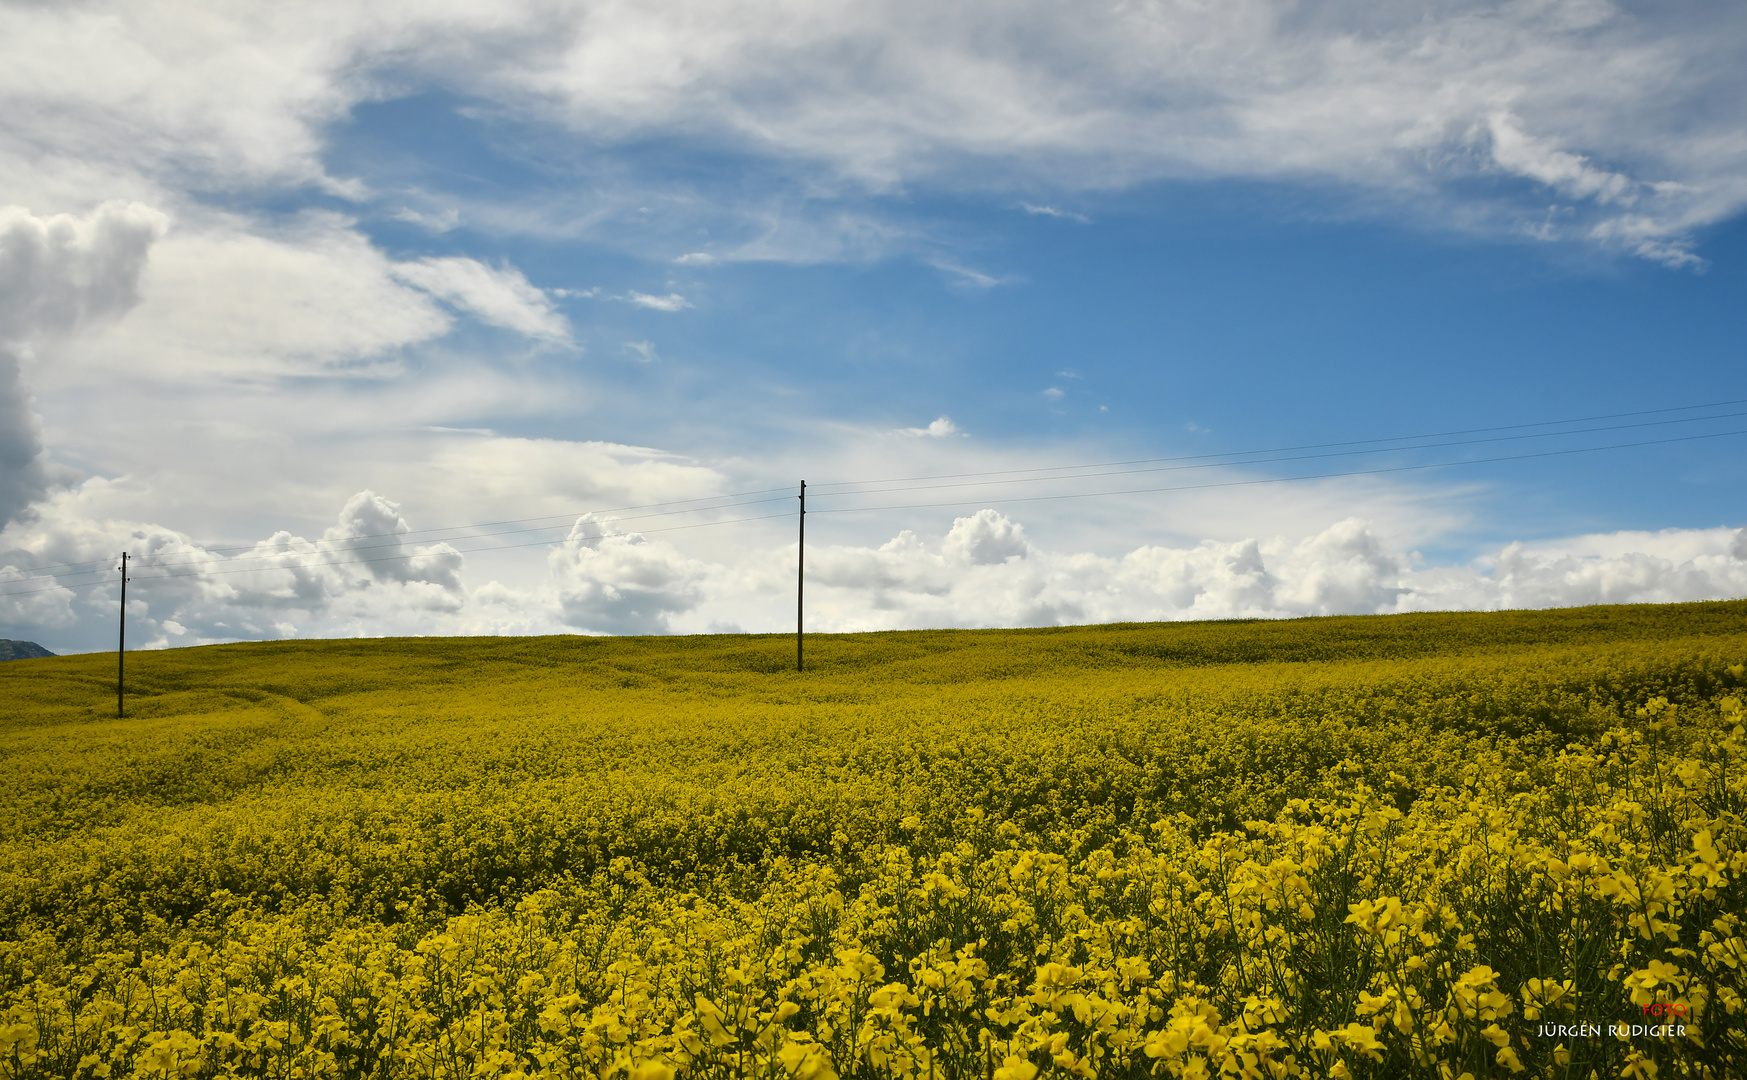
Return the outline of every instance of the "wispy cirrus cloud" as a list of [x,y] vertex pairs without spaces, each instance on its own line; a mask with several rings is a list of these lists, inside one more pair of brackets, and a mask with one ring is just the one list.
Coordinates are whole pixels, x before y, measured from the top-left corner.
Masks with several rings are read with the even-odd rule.
[[670,313],[681,311],[693,306],[685,297],[677,293],[671,293],[664,295],[651,295],[632,290],[623,297],[628,302],[640,307]]
[[530,284],[518,269],[505,265],[492,267],[466,257],[442,257],[395,264],[390,271],[394,277],[471,313],[486,322],[536,338],[557,343],[570,342],[569,321],[555,309],[546,293]]
[[936,258],[930,260],[929,264],[947,275],[953,283],[963,287],[979,290],[1014,284],[1021,280],[1018,276],[1003,276],[986,273],[945,259]]
[[[1093,12],[983,0],[925,12],[902,2],[709,4],[681,1],[642,6],[304,4],[296,18],[270,5],[235,5],[194,25],[160,3],[11,8],[0,14],[9,123],[0,138],[0,180],[33,201],[98,184],[117,194],[306,183],[367,202],[370,187],[323,164],[324,129],[357,103],[409,82],[476,96],[511,114],[607,140],[711,130],[746,154],[801,168],[815,194],[930,184],[961,190],[1026,186],[1041,193],[1023,204],[1032,212],[1072,218],[1048,193],[1115,189],[1159,178],[1252,177],[1386,194],[1384,212],[1464,228],[1520,233],[1553,199],[1569,212],[1545,235],[1679,262],[1694,230],[1747,206],[1747,152],[1736,121],[1747,101],[1741,64],[1747,32],[1728,7],[1644,12],[1601,2],[1452,2],[1413,12],[1264,0],[1222,5],[1123,5]],[[1523,181],[1521,190],[1472,182],[1490,176]]]
[[1088,224],[1092,221],[1087,215],[1047,205],[1040,205],[1028,203],[1022,203],[1021,208],[1028,214],[1035,216],[1044,216],[1073,221],[1082,224]]

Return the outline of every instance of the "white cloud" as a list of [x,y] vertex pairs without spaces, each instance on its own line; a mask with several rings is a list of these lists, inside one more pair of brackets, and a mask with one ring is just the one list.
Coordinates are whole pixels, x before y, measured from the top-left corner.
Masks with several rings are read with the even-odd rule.
[[948,560],[981,566],[998,564],[1024,558],[1031,550],[1022,526],[994,510],[984,509],[969,517],[957,518],[943,543],[942,550]]
[[351,552],[376,582],[424,582],[438,586],[452,594],[462,592],[460,574],[463,560],[459,552],[445,542],[421,546],[409,546],[401,539],[411,529],[400,513],[399,505],[373,492],[365,491],[354,495],[340,512],[338,523],[323,533],[324,546],[332,552]]
[[[1065,189],[1118,187],[1157,177],[1245,176],[1326,182],[1390,194],[1392,207],[1423,206],[1425,220],[1508,229],[1549,193],[1571,201],[1581,220],[1562,235],[1589,236],[1631,193],[1650,228],[1677,247],[1690,227],[1734,213],[1747,199],[1747,147],[1735,134],[1743,93],[1740,23],[1718,10],[1708,18],[1659,18],[1598,3],[1446,3],[1423,11],[1249,0],[1223,5],[1124,4],[1097,12],[1048,6],[974,3],[924,10],[897,3],[721,5],[591,9],[564,49],[484,79],[554,105],[569,124],[596,133],[715,125],[774,155],[822,163],[877,188],[930,179],[956,184],[1043,183]],[[1544,191],[1522,202],[1465,184],[1478,171],[1500,168],[1538,184]],[[1476,160],[1475,131],[1489,135],[1485,161]]]
[[1050,625],[1093,622],[1289,616],[1393,610],[1400,591],[1401,560],[1385,552],[1360,522],[1344,521],[1320,534],[1294,541],[1207,541],[1186,550],[1146,545],[1119,556],[1040,551],[1025,538],[1022,526],[989,509],[956,521],[936,552],[913,534],[903,534],[875,551],[836,550],[819,601],[836,613],[821,629],[869,629],[881,627]]
[[[183,4],[97,2],[0,10],[0,94],[9,112],[0,140],[0,189],[57,205],[104,195],[314,185],[349,199],[371,199],[364,185],[321,164],[327,126],[358,103],[428,85],[495,100],[495,107],[565,125],[599,141],[704,131],[772,160],[798,163],[808,190],[889,189],[920,183],[1039,192],[1031,211],[1066,215],[1043,193],[1126,186],[1162,177],[1253,177],[1336,185],[1370,194],[1359,202],[1458,227],[1516,230],[1554,197],[1573,213],[1551,233],[1677,259],[1692,230],[1747,206],[1747,141],[1741,140],[1743,26],[1730,7],[1636,10],[1604,3],[1458,0],[1415,9],[1260,0],[1221,4],[1124,4],[1097,10],[975,0],[947,8],[846,0],[574,5],[520,3],[235,5],[193,16]],[[734,257],[821,256],[818,238],[801,243],[773,234]],[[1467,183],[1476,175],[1504,170],[1538,188],[1525,198]],[[625,194],[627,213],[656,204],[651,196]],[[783,229],[841,231],[835,224],[788,223]]]
[[491,517],[526,517],[534,513],[573,516],[579,511],[711,497],[724,489],[724,473],[680,456],[653,449],[606,442],[493,436],[484,438],[444,437],[423,451],[429,468],[408,469],[397,482],[406,485],[426,516],[453,521],[456,506],[467,506]]
[[685,557],[669,544],[618,530],[616,519],[589,514],[578,519],[562,547],[549,557],[564,623],[587,632],[622,634],[655,634],[668,632],[670,617],[695,609],[704,598],[704,581],[708,568],[700,562]]
[[679,293],[671,293],[665,296],[656,296],[630,290],[625,297],[629,302],[642,307],[665,312],[677,312],[693,306]]
[[248,223],[232,219],[207,220],[178,230],[158,244],[140,283],[142,301],[126,320],[123,332],[106,335],[81,352],[83,362],[115,370],[174,378],[198,375],[250,378],[290,375],[377,373],[400,347],[446,334],[452,321],[424,292],[402,285],[394,275],[398,268],[340,218],[313,213],[274,233],[254,232]]
[[[793,616],[794,548],[780,533],[711,548],[709,558],[689,553],[673,541],[628,531],[612,515],[582,514],[545,559],[545,580],[516,585],[494,581],[469,590],[464,575],[467,556],[445,541],[420,542],[397,503],[360,491],[315,541],[284,532],[228,553],[205,548],[171,529],[117,521],[94,522],[67,493],[50,499],[39,522],[1,536],[0,635],[59,643],[79,640],[75,622],[107,633],[115,615],[114,589],[70,590],[18,566],[85,559],[104,569],[124,546],[137,559],[129,620],[146,646],[244,638],[399,633],[653,633],[783,629]],[[1040,548],[1018,522],[990,508],[955,520],[937,539],[905,529],[881,545],[819,544],[809,546],[807,626],[821,632],[940,626],[1022,626],[1097,622],[1277,617],[1679,601],[1747,596],[1747,530],[1722,529],[1606,534],[1533,544],[1512,544],[1473,565],[1424,567],[1383,539],[1368,522],[1349,518],[1303,536],[1209,540],[1183,547],[1148,544],[1114,555]]]
[[915,437],[922,437],[943,438],[963,434],[962,430],[956,426],[950,418],[943,415],[931,422],[925,427],[915,427],[898,429],[899,434]]
[[1532,544],[1513,543],[1472,569],[1423,571],[1415,575],[1416,589],[1402,600],[1402,608],[1530,608],[1592,604],[1670,602],[1747,596],[1747,550],[1742,550],[1741,532],[1725,529],[1614,533]]
[[640,363],[651,363],[659,361],[660,357],[653,343],[645,340],[641,341],[625,342],[625,348],[636,356]]
[[419,226],[437,234],[449,232],[459,226],[461,220],[459,210],[453,207],[434,213],[425,213],[408,207],[394,212],[392,216],[396,219]]
[[50,461],[44,443],[40,420],[33,408],[18,357],[12,350],[0,344],[0,526],[14,519],[47,493],[60,476]]
[[262,230],[249,221],[207,215],[158,242],[138,284],[140,300],[119,331],[96,338],[79,350],[86,369],[162,378],[211,377],[260,380],[289,376],[380,376],[393,373],[401,362],[401,349],[448,334],[455,321],[435,300],[442,301],[481,320],[542,340],[568,345],[571,329],[549,298],[512,267],[490,267],[470,258],[448,257],[393,263],[344,219],[312,212],[274,230]]
[[1272,601],[1281,611],[1319,615],[1390,610],[1409,589],[1400,583],[1407,568],[1404,558],[1392,552],[1372,532],[1368,523],[1348,518],[1313,537],[1306,538],[1289,547],[1277,546],[1273,553],[1279,571]]
[[547,294],[528,283],[520,271],[507,265],[493,268],[466,257],[441,257],[394,264],[393,276],[474,314],[482,320],[539,339],[563,343],[570,342],[570,327],[563,315],[555,310]]
[[1029,203],[1022,203],[1021,207],[1026,213],[1036,216],[1045,216],[1074,221],[1081,224],[1089,224],[1091,219],[1087,215],[1046,205],[1037,205]]
[[92,323],[114,318],[137,304],[139,280],[151,248],[169,226],[163,213],[138,203],[109,202],[82,218],[66,214],[38,217],[19,206],[0,207],[0,343],[19,343],[47,334],[65,334]]
[[37,346],[120,316],[138,303],[138,282],[150,250],[168,226],[163,214],[137,203],[110,202],[82,218],[64,214],[41,218],[20,207],[0,207],[0,527],[21,514],[58,482],[71,481],[72,474],[51,464],[20,361]]
[[1379,613],[1440,609],[1491,609],[1697,600],[1747,596],[1747,560],[1729,550],[1739,534],[1732,530],[1688,530],[1581,538],[1565,546],[1512,545],[1480,565],[1414,569],[1407,555],[1391,549],[1365,522],[1349,518],[1304,538],[1210,540],[1185,549],[1146,545],[1119,556],[1038,550],[1005,516],[989,510],[957,520],[937,549],[907,530],[879,548],[833,547],[809,554],[810,625],[821,631],[938,626],[984,626]]
[[[1740,19],[1533,0],[1440,3],[1427,10],[1246,0],[1220,5],[1144,4],[1087,10],[1048,5],[759,2],[562,5],[517,3],[235,5],[193,14],[185,4],[92,2],[0,7],[0,189],[34,209],[0,211],[0,522],[22,552],[108,553],[134,536],[240,535],[238,521],[297,519],[296,532],[345,546],[321,518],[360,488],[392,493],[404,510],[368,501],[354,512],[432,520],[503,517],[722,491],[723,472],[651,450],[591,442],[428,431],[561,414],[577,425],[624,402],[610,386],[451,352],[437,342],[464,315],[547,342],[572,340],[557,299],[603,293],[537,288],[509,264],[384,254],[348,216],[283,210],[320,196],[441,231],[467,216],[469,243],[494,231],[543,229],[563,214],[512,195],[503,206],[369,187],[338,172],[342,124],[359,104],[433,90],[475,102],[558,142],[574,134],[602,164],[602,184],[575,184],[566,238],[619,214],[634,244],[690,267],[731,260],[926,259],[975,288],[1001,281],[940,254],[944,241],[886,220],[897,198],[869,205],[866,193],[974,192],[1051,217],[1107,191],[1162,177],[1241,177],[1348,191],[1409,220],[1591,243],[1674,264],[1693,263],[1692,231],[1747,207]],[[1089,507],[1075,539],[1065,517],[1034,521],[1022,557],[986,563],[949,556],[944,523],[906,518],[908,541],[826,549],[843,580],[833,625],[958,618],[956,607],[997,622],[1144,609],[1124,598],[1130,578],[1191,599],[1156,610],[1303,612],[1376,604],[1542,602],[1535,597],[1663,595],[1728,588],[1744,539],[1689,552],[1634,538],[1620,551],[1525,546],[1479,568],[1405,569],[1401,524],[1334,489],[1245,503],[1184,494],[1154,529],[1102,530]],[[313,609],[280,609],[284,595],[164,617],[171,637],[481,626],[560,627],[567,616],[550,581],[465,590],[453,553],[432,550],[405,581],[365,574]],[[646,626],[755,625],[785,576],[728,546],[675,545],[669,574],[640,608],[607,603],[616,561],[580,557],[570,613]],[[707,186],[647,192],[625,143],[702,134],[760,181],[739,204]],[[972,448],[944,416],[925,428],[859,433],[903,467],[945,447]],[[685,296],[632,293],[609,297],[663,312],[690,307]],[[44,426],[59,456],[96,475],[74,489],[44,451]],[[1461,511],[1422,502],[1410,515],[1432,533]],[[1109,536],[1171,537],[1124,556],[1098,547]],[[855,592],[855,567],[871,567],[880,593]],[[1322,530],[1351,511],[1383,524]],[[79,592],[68,602],[75,622],[91,616]],[[179,531],[149,525],[175,506]]]
[[75,619],[73,604],[77,594],[46,574],[32,573],[0,562],[0,628],[19,628],[21,632],[39,633],[42,628],[57,629],[71,625]]
[[[314,541],[283,531],[245,548],[214,552],[173,529],[118,521],[94,522],[76,513],[76,499],[60,497],[44,507],[33,529],[38,555],[107,568],[124,548],[130,555],[129,638],[144,647],[242,639],[273,638],[301,633],[325,636],[433,631],[455,620],[469,600],[461,578],[462,556],[445,543],[413,544],[404,539],[409,527],[395,504],[368,491],[350,498],[335,523]],[[118,603],[112,588],[78,590],[76,600],[53,597],[78,620],[113,621]],[[70,619],[0,608],[0,626],[29,630],[64,628]],[[108,583],[114,574],[95,575]]]
[[959,285],[980,289],[987,289],[1002,285],[1015,283],[1018,279],[1011,277],[1004,277],[992,275],[942,259],[935,259],[930,262],[935,268],[952,276]]
[[1523,132],[1516,117],[1502,110],[1488,118],[1493,160],[1506,170],[1534,180],[1575,198],[1592,198],[1603,204],[1634,201],[1633,182],[1623,175],[1593,168],[1584,157],[1553,148],[1544,140],[1534,139]]

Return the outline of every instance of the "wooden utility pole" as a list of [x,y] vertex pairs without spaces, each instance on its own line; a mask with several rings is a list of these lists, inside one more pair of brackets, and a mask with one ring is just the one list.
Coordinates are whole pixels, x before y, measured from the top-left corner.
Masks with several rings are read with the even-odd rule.
[[800,483],[798,558],[797,599],[796,650],[797,672],[804,670],[803,649],[803,636],[804,553],[805,531],[805,500],[806,484],[804,480]]
[[117,719],[124,718],[124,674],[126,595],[128,554],[125,550],[122,554],[121,575],[121,596],[118,647]]

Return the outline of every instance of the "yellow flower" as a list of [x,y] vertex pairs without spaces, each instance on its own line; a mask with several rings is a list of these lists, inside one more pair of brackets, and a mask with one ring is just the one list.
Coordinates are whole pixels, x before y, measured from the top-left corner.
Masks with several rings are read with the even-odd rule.
[[1010,1056],[1005,1059],[1005,1063],[994,1071],[993,1080],[1034,1080],[1038,1071],[1037,1067],[1019,1056]]

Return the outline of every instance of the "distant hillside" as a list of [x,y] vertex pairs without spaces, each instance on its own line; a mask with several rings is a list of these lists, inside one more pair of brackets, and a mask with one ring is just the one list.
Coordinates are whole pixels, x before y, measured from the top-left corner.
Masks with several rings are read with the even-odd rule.
[[0,660],[8,660],[32,658],[49,657],[56,655],[33,642],[0,639]]

